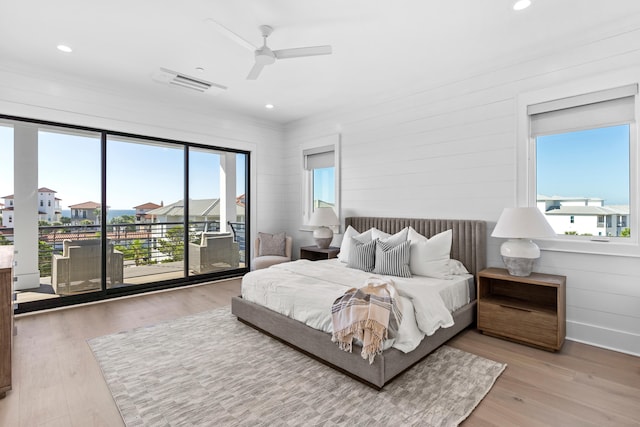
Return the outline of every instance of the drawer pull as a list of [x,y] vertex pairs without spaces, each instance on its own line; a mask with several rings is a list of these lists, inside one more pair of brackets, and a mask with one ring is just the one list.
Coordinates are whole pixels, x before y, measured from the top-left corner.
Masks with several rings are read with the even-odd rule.
[[504,305],[500,304],[500,307],[517,310],[525,312],[532,312],[531,310],[523,308],[506,305]]

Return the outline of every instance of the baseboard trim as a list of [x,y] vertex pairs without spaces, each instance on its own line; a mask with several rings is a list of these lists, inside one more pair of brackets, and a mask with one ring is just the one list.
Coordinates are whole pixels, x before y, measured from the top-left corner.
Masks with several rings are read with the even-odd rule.
[[636,334],[631,332],[616,330],[594,325],[571,321],[566,321],[566,339],[594,346],[627,354],[640,357],[640,334]]

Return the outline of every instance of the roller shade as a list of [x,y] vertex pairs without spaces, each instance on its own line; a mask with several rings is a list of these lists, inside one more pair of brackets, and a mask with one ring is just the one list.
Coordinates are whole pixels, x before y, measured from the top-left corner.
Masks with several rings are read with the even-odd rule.
[[638,84],[633,84],[612,89],[530,105],[526,108],[531,120],[531,136],[536,136],[569,132],[591,128],[612,126],[635,121],[635,96],[638,92]]
[[333,167],[335,162],[334,148],[333,144],[328,146],[314,148],[303,151],[304,159],[304,166],[305,170],[309,170]]

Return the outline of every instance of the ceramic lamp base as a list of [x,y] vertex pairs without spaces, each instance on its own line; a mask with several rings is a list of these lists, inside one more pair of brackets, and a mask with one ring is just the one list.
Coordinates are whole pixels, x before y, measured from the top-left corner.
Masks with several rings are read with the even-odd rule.
[[313,231],[313,237],[316,243],[319,248],[325,249],[329,247],[333,238],[333,232],[330,228],[326,227],[320,227]]
[[510,274],[514,276],[526,277],[531,274],[535,260],[540,257],[540,251],[538,246],[529,239],[511,239],[502,243],[500,251],[505,265]]

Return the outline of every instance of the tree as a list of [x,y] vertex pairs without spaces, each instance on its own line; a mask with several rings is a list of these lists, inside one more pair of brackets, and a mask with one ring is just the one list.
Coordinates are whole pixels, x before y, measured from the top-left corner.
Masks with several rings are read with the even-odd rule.
[[134,232],[136,231],[135,222],[135,216],[131,215],[121,215],[123,216],[118,216],[113,218],[110,220],[110,224],[116,225],[125,224],[130,224],[125,227],[125,230],[130,232]]
[[38,243],[38,261],[40,273],[41,277],[51,276],[51,268],[52,262],[53,246],[45,242],[40,240]]
[[71,218],[64,216],[63,215],[60,219],[60,222],[64,225],[72,224],[70,223],[72,222]]
[[5,245],[10,245],[13,243],[8,239],[4,236],[5,235],[0,234],[0,246]]
[[184,258],[184,226],[175,226],[168,230],[164,239],[158,239],[158,250],[169,257],[169,261],[182,261]]
[[631,229],[627,227],[622,230],[620,234],[621,237],[630,237],[631,233],[630,230]]
[[142,243],[139,239],[134,239],[130,244],[126,246],[121,246],[119,245],[114,248],[123,253],[124,259],[129,260],[134,260],[136,266],[148,263],[147,257],[148,253],[148,249],[144,247]]

